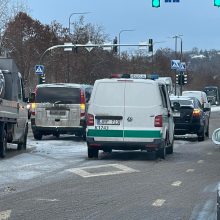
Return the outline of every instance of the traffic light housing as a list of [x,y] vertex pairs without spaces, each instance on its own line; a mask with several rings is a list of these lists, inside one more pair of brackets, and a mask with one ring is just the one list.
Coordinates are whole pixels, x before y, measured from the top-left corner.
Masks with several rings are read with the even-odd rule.
[[149,39],[149,43],[148,52],[153,52],[153,39]]
[[45,82],[45,74],[41,74],[43,75],[39,75],[39,84],[44,84]]
[[180,83],[179,82],[179,74],[176,74],[176,84]]
[[160,8],[160,0],[152,0],[152,7],[158,8],[159,6]]
[[220,0],[214,0],[214,6],[220,7]]
[[[113,52],[116,53],[118,52],[118,46],[113,46]],[[117,45],[117,37],[115,37],[113,41],[114,42],[112,43]]]
[[184,85],[187,84],[187,74],[184,74]]

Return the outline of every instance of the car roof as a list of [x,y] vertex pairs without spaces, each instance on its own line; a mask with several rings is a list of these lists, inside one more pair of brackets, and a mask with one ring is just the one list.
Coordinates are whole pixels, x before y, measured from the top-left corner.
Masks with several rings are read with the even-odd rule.
[[44,88],[46,87],[50,88],[55,87],[59,87],[74,88],[80,88],[84,86],[80,84],[68,83],[52,83],[50,84],[43,84],[37,85],[37,88]]

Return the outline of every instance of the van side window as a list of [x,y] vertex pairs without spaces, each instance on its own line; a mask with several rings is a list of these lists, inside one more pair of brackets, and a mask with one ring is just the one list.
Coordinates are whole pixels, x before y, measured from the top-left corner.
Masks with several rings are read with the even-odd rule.
[[159,86],[160,91],[162,100],[162,104],[164,108],[168,108],[167,103],[166,92],[164,86]]

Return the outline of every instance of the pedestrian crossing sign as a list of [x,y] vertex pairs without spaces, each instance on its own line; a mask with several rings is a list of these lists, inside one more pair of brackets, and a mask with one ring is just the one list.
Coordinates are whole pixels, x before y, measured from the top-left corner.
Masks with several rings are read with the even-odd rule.
[[35,74],[39,75],[43,75],[44,73],[44,66],[42,65],[36,65],[35,68]]

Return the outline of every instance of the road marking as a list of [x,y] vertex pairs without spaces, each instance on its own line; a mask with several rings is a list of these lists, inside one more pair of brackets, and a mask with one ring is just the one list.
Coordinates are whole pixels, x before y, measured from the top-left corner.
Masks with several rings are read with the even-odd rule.
[[183,183],[180,181],[176,181],[174,182],[170,185],[175,186],[176,186],[176,187],[181,185]]
[[198,161],[196,162],[200,164],[205,162],[203,161],[205,160],[200,160]]
[[10,218],[11,214],[11,210],[6,210],[1,212],[0,213],[0,220],[8,220]]
[[213,155],[213,153],[212,152],[208,152],[207,155]]
[[164,203],[166,200],[162,199],[157,199],[153,204],[152,202],[152,206],[159,207],[161,207]]
[[187,169],[186,172],[194,172],[196,170],[194,169]]
[[40,198],[35,199],[38,201],[42,201],[53,202],[58,202],[60,200],[54,199],[48,199]]
[[[77,168],[68,169],[67,171],[74,173],[82,177],[86,178],[90,177],[105,176],[110,175],[123,174],[128,173],[139,172],[139,171],[128,167],[120,164],[106,164],[108,165],[103,165],[93,166]],[[99,172],[92,172],[92,173],[85,170],[89,170],[103,168],[110,168],[108,167],[112,168],[110,167],[115,168],[120,170],[113,171]]]

